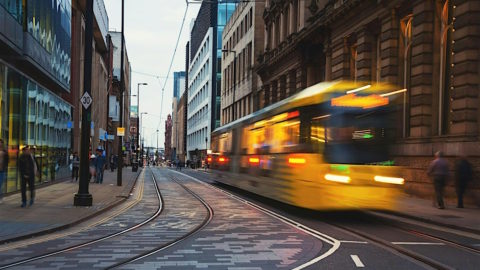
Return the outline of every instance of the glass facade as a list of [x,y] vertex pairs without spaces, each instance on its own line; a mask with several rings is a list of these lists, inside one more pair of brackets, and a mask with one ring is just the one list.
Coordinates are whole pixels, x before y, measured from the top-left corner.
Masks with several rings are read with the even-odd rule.
[[71,106],[60,98],[14,69],[0,62],[0,138],[3,139],[8,152],[8,165],[7,180],[1,188],[3,192],[9,192],[21,189],[17,166],[17,161],[23,145],[33,145],[37,148],[35,155],[39,165],[41,174],[35,179],[37,183],[50,181],[69,176],[70,172],[68,165],[68,156],[71,145],[71,132],[68,127],[71,120]]
[[8,13],[12,15],[18,23],[22,24],[23,9],[22,4],[23,0],[0,0],[0,5],[4,7]]
[[222,69],[221,65],[222,55],[222,35],[224,28],[230,17],[236,9],[237,3],[229,1],[218,1],[217,20],[217,33],[216,56],[217,60],[216,69],[216,89],[214,89],[216,97],[214,106],[215,110],[215,126],[211,128],[214,130],[220,126],[220,118],[221,96],[221,73]]
[[[53,0],[49,1],[26,0],[26,30],[50,53],[50,64],[55,77],[63,83],[69,85],[70,81],[71,43],[71,0]],[[2,0],[8,2],[10,0]]]

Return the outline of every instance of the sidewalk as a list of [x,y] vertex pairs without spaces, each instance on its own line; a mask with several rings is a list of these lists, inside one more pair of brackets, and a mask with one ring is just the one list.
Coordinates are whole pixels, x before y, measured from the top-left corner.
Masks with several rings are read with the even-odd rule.
[[[78,192],[78,182],[65,181],[43,187],[36,190],[35,202],[33,206],[25,208],[21,208],[21,194],[19,193],[5,197],[2,204],[0,204],[0,244],[8,240],[11,241],[46,233],[71,226],[94,216],[100,213],[108,210],[124,201],[128,197],[141,170],[137,172],[132,172],[131,168],[123,168],[123,183],[119,188],[116,184],[117,171],[111,172],[105,170],[104,180],[103,184],[96,184],[90,183],[89,187],[89,191],[93,198],[93,203],[92,207],[77,207],[73,206],[74,194]],[[27,189],[27,203],[30,198],[30,194]]]
[[456,205],[446,201],[446,209],[438,209],[432,205],[432,200],[423,199],[407,195],[404,195],[400,200],[397,206],[398,207],[396,211],[386,213],[418,220],[424,222],[448,227],[480,234],[480,208],[466,205],[465,208],[456,208]]

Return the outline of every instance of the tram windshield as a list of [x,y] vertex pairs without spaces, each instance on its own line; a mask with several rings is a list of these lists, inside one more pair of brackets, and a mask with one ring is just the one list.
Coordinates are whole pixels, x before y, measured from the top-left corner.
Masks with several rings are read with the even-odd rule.
[[311,123],[311,140],[312,144],[323,144],[323,149],[317,149],[322,151],[326,162],[341,164],[367,164],[383,162],[389,160],[389,144],[392,140],[395,130],[391,128],[392,124],[390,114],[383,110],[370,110],[372,111],[352,112],[346,112],[325,117],[313,117]]

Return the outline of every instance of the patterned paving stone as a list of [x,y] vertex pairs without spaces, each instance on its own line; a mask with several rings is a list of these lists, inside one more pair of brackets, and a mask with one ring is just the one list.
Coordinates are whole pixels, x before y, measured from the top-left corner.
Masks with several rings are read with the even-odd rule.
[[[188,178],[177,176],[186,186],[198,194],[213,206],[215,214],[211,223],[201,231],[177,245],[134,263],[120,267],[124,269],[275,269],[282,268],[289,269],[302,264],[318,256],[322,251],[322,242],[315,238],[282,222],[206,186],[193,181]],[[162,173],[169,174],[174,173],[162,171]]]

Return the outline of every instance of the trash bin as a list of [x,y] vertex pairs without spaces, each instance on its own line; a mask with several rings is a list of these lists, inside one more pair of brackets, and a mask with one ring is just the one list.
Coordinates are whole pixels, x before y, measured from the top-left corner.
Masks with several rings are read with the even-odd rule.
[[138,170],[138,163],[136,162],[132,162],[132,172],[137,172]]

